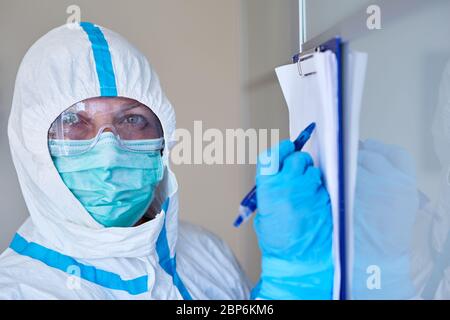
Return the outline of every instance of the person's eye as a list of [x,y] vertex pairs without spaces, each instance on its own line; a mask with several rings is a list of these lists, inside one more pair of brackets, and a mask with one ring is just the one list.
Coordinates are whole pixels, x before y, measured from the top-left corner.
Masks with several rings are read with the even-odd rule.
[[72,112],[67,112],[69,113],[64,113],[61,120],[62,120],[63,125],[71,126],[80,123],[80,119],[78,115],[77,114]]
[[126,124],[136,126],[143,126],[147,124],[148,122],[145,117],[141,115],[133,114],[134,115],[130,115],[126,116],[123,122]]

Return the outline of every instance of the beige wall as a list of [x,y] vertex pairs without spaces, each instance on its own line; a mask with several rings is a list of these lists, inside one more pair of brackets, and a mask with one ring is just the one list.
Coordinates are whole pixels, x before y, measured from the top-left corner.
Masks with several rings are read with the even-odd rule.
[[[52,28],[66,22],[66,7],[72,3],[81,6],[81,20],[94,22],[119,32],[143,52],[158,71],[166,93],[176,109],[178,127],[193,129],[193,120],[202,120],[204,128],[281,128],[281,137],[287,137],[287,115],[283,100],[273,72],[274,67],[289,61],[289,57],[297,51],[298,42],[297,0],[170,0],[88,1],[42,0],[38,1],[16,0],[0,0],[0,172],[0,200],[2,207],[0,214],[0,251],[6,247],[15,231],[27,215],[10,156],[6,132],[7,120],[11,104],[15,76],[22,57],[33,42]],[[231,225],[240,199],[253,182],[254,167],[233,165],[216,166],[196,165],[174,167],[180,186],[181,218],[204,226],[221,236],[228,242],[253,280],[257,278],[259,271],[259,255],[251,223],[236,231]]]
[[[332,0],[305,0],[306,14],[306,40],[309,40],[326,31],[333,26],[357,11],[375,2],[372,0],[338,0],[340,1]],[[327,11],[323,9],[327,7]]]

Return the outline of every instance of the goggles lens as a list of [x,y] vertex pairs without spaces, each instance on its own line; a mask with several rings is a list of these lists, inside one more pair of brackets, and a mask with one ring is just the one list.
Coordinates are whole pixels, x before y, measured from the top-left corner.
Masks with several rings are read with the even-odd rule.
[[164,143],[161,126],[158,118],[148,107],[134,100],[123,98],[117,98],[113,101],[102,98],[94,98],[79,102],[62,112],[52,124],[48,133],[48,139],[49,149],[52,156],[63,156],[80,154],[89,150],[100,140],[100,136],[106,137],[109,142],[113,138],[118,145],[127,150],[138,152],[151,152],[164,149]]

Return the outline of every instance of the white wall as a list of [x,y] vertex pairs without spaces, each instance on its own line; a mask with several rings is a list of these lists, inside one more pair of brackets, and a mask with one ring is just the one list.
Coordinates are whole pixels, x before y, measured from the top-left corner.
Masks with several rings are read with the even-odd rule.
[[[392,23],[384,24],[383,18],[389,8],[381,6],[381,15],[382,29],[370,31],[350,42],[348,48],[368,53],[368,68],[362,105],[361,122],[361,139],[374,138],[392,144],[399,145],[408,150],[415,160],[416,164],[419,187],[431,200],[435,199],[439,189],[440,166],[437,160],[430,129],[437,101],[438,89],[444,66],[450,58],[450,42],[446,40],[450,31],[450,1],[435,1],[419,9],[406,12]],[[378,1],[352,0],[335,1],[329,0],[306,0],[307,38],[311,39],[360,9]]]
[[305,0],[306,30],[306,41],[318,35],[327,30],[348,16],[369,3],[375,2],[371,0],[338,0],[340,1],[332,0]]

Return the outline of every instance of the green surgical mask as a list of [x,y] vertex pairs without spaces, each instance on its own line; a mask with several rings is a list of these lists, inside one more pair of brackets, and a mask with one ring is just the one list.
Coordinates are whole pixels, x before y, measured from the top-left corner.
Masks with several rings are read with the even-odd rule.
[[[53,161],[63,181],[69,189],[96,221],[106,227],[130,227],[134,225],[141,219],[148,209],[154,197],[156,187],[163,177],[163,164],[160,150],[152,150],[152,146],[160,144],[162,139],[152,139],[133,141],[118,141],[112,132],[103,132],[97,142],[84,153],[66,156],[55,155],[54,150],[72,148],[76,151],[84,144],[88,145],[93,143],[89,140],[84,141],[50,140],[49,146]],[[133,148],[127,148],[127,144],[131,144]],[[140,152],[136,147],[142,147]]]

